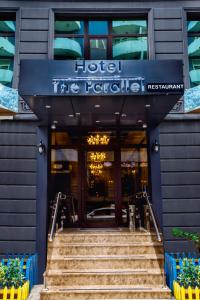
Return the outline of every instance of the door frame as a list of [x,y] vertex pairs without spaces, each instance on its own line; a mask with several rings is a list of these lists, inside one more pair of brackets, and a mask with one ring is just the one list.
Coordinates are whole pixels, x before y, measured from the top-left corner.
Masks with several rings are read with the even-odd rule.
[[[122,130],[132,131],[131,128],[125,128],[113,128],[116,132],[116,140],[113,144],[103,145],[89,145],[85,143],[80,142],[66,146],[62,146],[60,148],[77,149],[78,153],[78,171],[80,175],[78,178],[78,183],[79,187],[78,192],[78,223],[76,227],[90,228],[107,227],[117,227],[124,226],[122,223],[122,212],[121,177],[121,149],[132,148],[146,148],[148,153],[149,144],[148,137],[148,130],[146,133],[147,143],[143,145],[144,144],[121,144],[120,139],[120,134]],[[88,151],[99,151],[97,152],[106,151],[114,151],[114,169],[115,191],[114,196],[116,201],[115,202],[115,222],[111,223],[111,222],[101,224],[102,223],[93,223],[86,222],[85,211],[85,203],[87,198],[86,189],[86,173],[85,152]],[[148,154],[148,170],[150,166],[150,158]],[[148,179],[150,190],[151,181],[148,175]],[[101,129],[105,132],[105,127]],[[61,131],[67,131],[67,129],[65,130],[62,129]],[[107,131],[111,128],[106,128]]]

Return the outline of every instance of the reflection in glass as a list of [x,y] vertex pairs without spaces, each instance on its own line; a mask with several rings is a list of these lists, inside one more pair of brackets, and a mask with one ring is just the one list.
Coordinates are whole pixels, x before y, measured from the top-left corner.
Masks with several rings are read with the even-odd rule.
[[78,34],[83,34],[84,32],[84,22],[80,21],[56,21],[55,24],[55,31],[56,33],[60,33],[73,34],[71,33]]
[[51,186],[50,184],[51,189],[52,201],[53,203],[55,195],[59,192],[61,192],[67,196],[60,204],[58,212],[58,222],[61,222],[61,218],[64,223],[64,227],[73,226],[78,219],[78,210],[79,188],[79,183],[78,160],[78,153],[77,149],[64,149],[61,148],[57,149],[52,149],[51,152]]
[[[147,152],[146,148],[141,148],[135,149],[121,149],[121,184],[122,188],[121,192],[122,198],[122,214],[124,210],[128,210],[128,206],[131,204],[135,204],[136,197],[136,193],[140,192],[145,189],[148,185],[148,169],[147,156]],[[128,223],[128,213],[127,218],[123,218],[123,223]]]
[[200,83],[200,58],[198,59],[189,59],[189,74],[190,76],[191,86],[199,85]]
[[13,60],[9,59],[0,59],[0,83],[1,83],[5,85],[10,86],[12,81],[13,75]]
[[146,34],[147,32],[147,21],[145,20],[120,20],[116,21],[112,21],[112,33],[115,34]]
[[59,57],[63,57],[66,59],[74,59],[83,58],[83,39],[81,38],[55,38],[54,43],[54,54],[57,58],[58,59]]
[[99,59],[106,59],[107,57],[107,40],[105,39],[90,39],[90,59],[98,60]]
[[4,20],[0,21],[0,32],[15,32],[15,21],[2,21]]
[[138,131],[134,130],[136,131],[121,131],[120,134],[120,141],[121,145],[131,145],[135,144],[142,145],[147,144],[146,132],[144,131]]
[[54,195],[58,192],[62,192],[68,195],[72,195],[76,198],[78,198],[78,151],[75,149],[52,149],[51,156],[51,172],[53,180],[53,185],[52,187],[54,191],[53,194]]
[[0,56],[4,56],[13,57],[15,53],[15,38],[13,37],[0,37]]
[[200,32],[200,20],[194,20],[192,21],[188,21],[187,24],[187,28],[188,32]]
[[108,33],[108,21],[89,21],[89,34],[92,35],[107,35]]
[[112,151],[98,152],[104,159],[94,161],[93,157],[97,157],[100,155],[95,155],[95,152],[87,152],[87,191],[86,214],[87,220],[93,222],[106,222],[115,220],[115,208],[114,185],[114,152]]
[[139,37],[133,38],[135,37],[124,37],[120,38],[113,38],[113,58],[116,59],[146,59],[147,57],[147,37]]
[[200,37],[189,37],[188,40],[188,46],[189,64],[189,73],[191,82],[191,86],[199,85],[200,83]]
[[0,83],[7,86],[12,86],[13,72],[13,63],[15,52],[15,39],[14,35],[15,31],[15,22],[13,21],[0,21]]
[[188,40],[188,51],[189,57],[200,56],[200,37],[189,37]]

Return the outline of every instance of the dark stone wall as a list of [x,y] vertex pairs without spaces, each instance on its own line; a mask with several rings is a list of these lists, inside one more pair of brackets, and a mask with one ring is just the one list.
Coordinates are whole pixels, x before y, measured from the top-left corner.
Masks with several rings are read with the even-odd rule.
[[36,127],[36,123],[7,121],[0,121],[0,253],[14,253],[33,252],[35,251],[36,231]]
[[162,193],[163,215],[163,225],[165,244],[166,251],[187,251],[193,249],[192,244],[182,240],[173,237],[171,231],[173,227],[178,227],[190,231],[200,232],[200,121],[194,121],[188,120],[186,121],[169,121],[163,122],[160,126],[160,140],[161,148],[160,152],[161,158],[161,179]]

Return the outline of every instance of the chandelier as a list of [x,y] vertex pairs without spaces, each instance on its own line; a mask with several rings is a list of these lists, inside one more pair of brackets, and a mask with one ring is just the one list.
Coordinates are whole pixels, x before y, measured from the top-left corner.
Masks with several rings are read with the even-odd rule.
[[89,165],[89,169],[92,170],[101,170],[103,168],[103,164],[101,163],[92,163]]
[[103,171],[101,170],[91,170],[91,172],[90,170],[91,174],[97,176],[101,175]]
[[90,145],[108,145],[109,141],[110,141],[110,137],[108,135],[104,134],[104,135],[97,134],[95,135],[90,135],[87,139],[87,143]]
[[101,163],[92,163],[89,165],[90,173],[96,176],[101,175],[103,171],[102,172],[103,164]]
[[91,152],[90,155],[90,161],[95,162],[100,162],[105,161],[106,157],[106,153],[104,152]]

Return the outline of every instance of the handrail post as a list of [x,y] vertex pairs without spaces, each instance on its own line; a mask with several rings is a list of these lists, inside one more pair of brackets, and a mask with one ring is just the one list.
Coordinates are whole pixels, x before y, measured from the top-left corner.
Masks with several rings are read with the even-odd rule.
[[144,198],[145,197],[147,204],[149,208],[149,209],[153,222],[157,237],[158,241],[161,241],[161,238],[158,228],[155,218],[151,205],[150,200],[149,202],[149,197],[146,191],[144,191],[143,194]]
[[52,242],[53,240],[53,236],[56,223],[57,215],[58,211],[59,201],[61,198],[62,193],[60,191],[57,195],[56,201],[56,205],[53,217],[53,220],[50,234],[49,241]]

